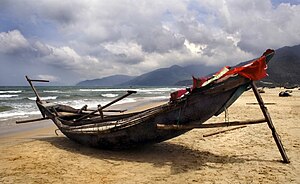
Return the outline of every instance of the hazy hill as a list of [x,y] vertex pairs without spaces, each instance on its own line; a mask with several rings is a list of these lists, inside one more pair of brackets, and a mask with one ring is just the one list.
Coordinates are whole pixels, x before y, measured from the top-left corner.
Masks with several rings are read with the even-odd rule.
[[128,81],[136,77],[132,76],[122,75],[112,75],[114,76],[110,76],[99,79],[88,80],[82,81],[76,84],[76,86],[115,86],[120,85],[120,84]]
[[216,68],[214,67],[209,67],[201,65],[193,65],[185,67],[183,67],[176,65],[170,66],[172,67],[158,69],[153,71],[139,76],[127,82],[122,84],[122,85],[133,86],[171,86],[175,85],[179,81],[190,79],[192,78],[192,75],[204,75],[216,70]]
[[276,51],[275,55],[272,59],[270,63],[268,65],[268,72],[269,76],[265,79],[262,80],[265,81],[271,82],[278,85],[300,85],[300,45],[295,45],[297,46],[288,47],[284,47],[277,50]]
[[175,84],[178,80],[186,79],[190,77],[190,74],[184,68],[177,65],[168,68],[164,68],[158,69],[148,73],[146,73],[135,78],[127,82],[122,84],[122,85],[139,86],[171,86]]

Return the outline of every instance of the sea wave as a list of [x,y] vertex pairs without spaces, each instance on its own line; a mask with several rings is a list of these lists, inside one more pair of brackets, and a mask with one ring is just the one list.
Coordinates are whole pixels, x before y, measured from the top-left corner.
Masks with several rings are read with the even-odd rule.
[[133,103],[137,101],[136,98],[128,98],[124,99],[121,101],[119,101],[115,104],[122,104],[129,103]]
[[[80,100],[76,100],[60,101],[56,103],[68,105],[73,107],[74,108],[80,108],[84,106],[84,105],[88,105],[88,108],[95,108],[100,104],[102,106],[103,106],[111,102],[112,101],[107,99],[105,100],[103,99],[99,101],[98,100],[84,99],[78,99]],[[137,99],[135,98],[128,98],[124,99],[115,103],[114,105],[121,104],[129,103],[133,103],[137,101]]]
[[[41,100],[53,100],[57,99],[58,96],[50,96],[46,97],[41,97]],[[36,99],[36,97],[28,97],[29,100],[31,100],[35,101]]]
[[108,93],[106,94],[101,94],[101,96],[111,98],[117,97],[118,95],[119,94]]
[[123,91],[134,90],[138,90],[136,89],[79,89],[79,91],[84,92],[104,92],[119,91]]
[[13,109],[13,107],[9,106],[0,106],[0,112],[2,112],[9,111]]
[[59,93],[63,91],[55,90],[45,90],[42,92],[49,93]]
[[18,95],[10,95],[4,94],[6,95],[0,95],[0,98],[10,98],[20,96]]
[[8,91],[0,91],[0,94],[11,93],[21,93],[23,91],[19,90],[10,90]]
[[143,88],[139,90],[141,91],[145,91],[145,92],[149,91],[162,92],[166,92],[175,91],[179,89],[180,88],[149,88],[151,89],[146,88]]

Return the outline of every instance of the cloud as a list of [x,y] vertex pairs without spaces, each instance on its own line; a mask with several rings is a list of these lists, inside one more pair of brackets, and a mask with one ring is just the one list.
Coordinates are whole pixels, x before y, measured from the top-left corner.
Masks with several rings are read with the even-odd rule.
[[28,42],[21,33],[17,30],[12,30],[14,31],[5,32],[1,32],[0,35],[0,52],[4,54],[12,54],[10,55],[26,52],[29,48],[29,44]]
[[78,77],[73,81],[85,78],[96,78],[116,74],[123,74],[136,75],[162,67],[167,67],[175,64],[184,65],[202,63],[209,65],[233,65],[241,61],[247,60],[258,56],[267,48],[278,48],[288,45],[295,45],[300,43],[300,5],[295,1],[274,1],[246,0],[242,1],[226,0],[222,1],[202,0],[183,1],[179,0],[153,1],[142,0],[138,1],[127,1],[123,2],[112,0],[108,2],[84,0],[50,1],[42,0],[37,3],[32,0],[19,1],[15,2],[5,0],[0,2],[0,24],[4,26],[0,30],[0,57],[25,58],[35,67],[52,68],[50,75],[56,76],[58,71]]
[[136,64],[143,61],[144,59],[144,54],[142,50],[141,46],[134,42],[129,42],[120,41],[116,42],[104,43],[103,46],[107,51],[111,53],[114,57],[113,59],[120,63],[132,65],[132,64]]
[[[267,1],[262,2],[260,1],[249,1],[247,4],[234,2],[228,3],[230,17],[229,20],[223,21],[223,24],[226,29],[231,32],[235,31],[239,32],[240,38],[238,45],[240,48],[248,52],[257,53],[267,47],[277,48],[281,46],[288,45],[292,45],[299,44],[300,40],[300,34],[296,34],[300,32],[300,25],[296,23],[300,20],[300,6],[293,5],[287,4],[281,4],[274,8],[271,3]],[[247,8],[241,8],[242,5],[247,5]]]

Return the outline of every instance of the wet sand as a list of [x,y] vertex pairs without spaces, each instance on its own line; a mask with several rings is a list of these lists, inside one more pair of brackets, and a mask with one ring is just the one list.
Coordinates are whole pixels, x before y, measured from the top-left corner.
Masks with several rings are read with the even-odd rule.
[[[195,129],[181,136],[159,144],[131,150],[117,151],[109,151],[90,148],[77,144],[63,136],[59,131],[58,137],[54,132],[56,128],[52,125],[36,128],[32,131],[22,131],[0,137],[0,183],[300,183],[300,90],[293,90],[292,97],[278,97],[278,94],[282,89],[265,89],[266,93],[262,94],[263,100],[271,105],[267,106],[274,124],[290,159],[291,164],[284,164],[274,141],[270,130],[266,124],[250,125],[246,127],[207,137],[202,136],[229,128],[201,129]],[[229,121],[240,120],[259,119],[263,117],[258,105],[252,105],[256,100],[251,90],[244,93],[228,110]],[[212,119],[208,122],[219,122],[224,121],[224,113]]]

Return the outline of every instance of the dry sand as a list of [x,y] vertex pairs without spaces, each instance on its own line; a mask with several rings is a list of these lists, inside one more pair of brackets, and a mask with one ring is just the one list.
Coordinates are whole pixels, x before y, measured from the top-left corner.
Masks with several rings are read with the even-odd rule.
[[[290,159],[291,164],[282,164],[280,155],[267,124],[249,125],[247,127],[208,137],[203,137],[204,134],[226,129],[222,128],[206,130],[201,129],[193,130],[181,136],[162,143],[133,150],[119,151],[106,151],[86,147],[73,142],[61,135],[56,136],[54,132],[55,126],[33,130],[0,138],[0,183],[134,183],[300,183],[300,90],[293,90],[292,97],[278,97],[278,93],[283,89],[265,89],[266,93],[261,95],[266,103],[276,103],[267,106],[275,126]],[[263,117],[258,105],[245,104],[257,102],[251,90],[244,93],[233,106],[229,108],[229,117],[231,121],[240,120],[259,119]],[[219,116],[212,118],[208,122],[219,122],[224,120],[224,113]]]

